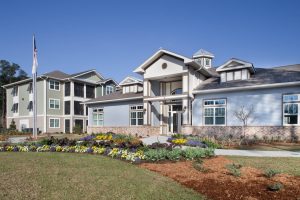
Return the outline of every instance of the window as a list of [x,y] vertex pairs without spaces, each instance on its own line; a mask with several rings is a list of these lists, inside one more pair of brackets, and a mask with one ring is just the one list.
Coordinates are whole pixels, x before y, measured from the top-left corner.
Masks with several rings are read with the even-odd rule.
[[214,100],[204,100],[204,124],[207,125],[225,125],[225,121],[226,105],[226,100],[224,99],[216,99]]
[[29,83],[28,88],[29,93],[33,93],[33,83]]
[[93,125],[99,126],[103,126],[104,124],[104,115],[103,108],[95,108],[97,109],[93,109],[93,115],[92,113],[93,121]]
[[14,96],[18,96],[18,86],[14,86],[12,90],[12,95]]
[[95,87],[87,85],[86,86],[86,98],[95,98]]
[[182,88],[178,88],[174,90],[171,92],[171,96],[172,95],[182,94]]
[[12,112],[14,113],[18,113],[18,103],[14,103],[12,107]]
[[31,112],[33,111],[33,101],[30,101],[28,105],[28,109],[30,113]]
[[240,80],[242,78],[241,71],[234,71],[234,80]]
[[299,119],[299,115],[300,95],[298,94],[292,94],[288,95],[283,95],[283,124],[286,125],[295,125],[300,124]]
[[210,59],[206,58],[205,61],[206,66],[210,65]]
[[60,109],[60,100],[58,99],[49,99],[49,108],[52,109]]
[[222,72],[221,75],[221,82],[226,82],[226,72]]
[[70,82],[66,82],[68,83],[65,83],[65,96],[70,96]]
[[227,81],[232,81],[233,79],[233,72],[227,72]]
[[74,95],[77,97],[84,97],[84,85],[80,83],[74,83]]
[[49,82],[49,89],[52,90],[58,90],[59,92],[60,88],[60,82],[59,81],[51,80]]
[[80,103],[82,102],[78,101],[74,101],[74,114],[77,115],[84,115],[84,105]]
[[139,105],[135,106],[130,106],[130,125],[132,126],[143,125],[143,114],[144,114],[143,110],[143,106]]
[[242,72],[242,80],[244,80],[248,79],[248,75],[249,73],[247,69],[243,69]]
[[65,115],[70,115],[70,101],[65,101],[64,104],[64,111]]
[[49,127],[52,128],[60,128],[60,119],[58,118],[50,118],[49,121]]
[[106,95],[113,93],[114,88],[112,87],[114,86],[106,86]]

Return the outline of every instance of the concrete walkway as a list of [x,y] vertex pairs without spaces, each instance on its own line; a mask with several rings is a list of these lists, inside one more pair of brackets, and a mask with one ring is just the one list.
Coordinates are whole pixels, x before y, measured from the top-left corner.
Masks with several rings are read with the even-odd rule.
[[9,137],[8,142],[11,143],[21,143],[25,142],[27,137],[21,136],[19,137]]
[[225,155],[236,156],[240,156],[259,157],[299,157],[300,159],[300,152],[284,151],[268,151],[250,150],[239,150],[221,149],[216,149],[215,152],[216,155]]
[[[268,151],[248,150],[240,150],[222,149],[216,149],[215,152],[216,155],[221,155],[236,156],[240,156],[259,157],[299,157],[300,159],[300,152],[284,151]],[[151,136],[149,137],[140,139],[142,140],[144,144],[149,145],[156,142],[164,143],[168,143],[167,141],[168,137],[166,136]]]

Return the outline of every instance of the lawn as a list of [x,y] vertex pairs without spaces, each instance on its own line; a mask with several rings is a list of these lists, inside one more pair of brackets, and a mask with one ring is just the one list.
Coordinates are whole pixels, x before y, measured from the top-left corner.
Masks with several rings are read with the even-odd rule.
[[227,156],[227,158],[228,158],[236,163],[242,164],[244,166],[249,166],[263,170],[270,169],[274,169],[278,170],[283,173],[292,174],[290,175],[300,176],[300,158],[284,158],[264,157],[249,157],[231,156]]
[[1,182],[0,187],[0,199],[97,199],[204,199],[198,193],[190,189],[184,187],[170,179],[128,163],[101,156],[81,154],[55,153],[42,153],[26,152],[28,153],[0,152],[0,178]]

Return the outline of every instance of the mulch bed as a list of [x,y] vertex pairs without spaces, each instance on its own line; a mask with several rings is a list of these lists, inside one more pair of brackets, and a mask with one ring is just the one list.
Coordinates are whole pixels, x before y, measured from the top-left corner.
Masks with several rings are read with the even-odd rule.
[[[241,167],[241,177],[235,177],[229,174],[225,166],[233,162],[224,157],[220,156],[209,159],[206,159],[203,165],[209,172],[200,172],[194,168],[191,161],[182,161],[174,163],[144,163],[139,166],[145,168],[171,178],[176,181],[186,186],[195,190],[213,200],[231,200],[244,199],[248,200],[269,199],[275,200],[276,199],[282,199],[291,200],[293,199],[300,200],[300,177],[297,177],[285,174],[279,174],[272,178],[266,178],[261,170],[249,167]],[[279,191],[273,192],[267,189],[268,184],[279,182],[283,184],[284,188]]]

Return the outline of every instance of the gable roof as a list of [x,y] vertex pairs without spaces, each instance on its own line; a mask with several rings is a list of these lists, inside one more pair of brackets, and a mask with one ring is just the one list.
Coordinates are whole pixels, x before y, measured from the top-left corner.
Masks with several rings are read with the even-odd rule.
[[119,85],[122,86],[122,85],[137,84],[143,84],[143,81],[135,77],[129,76],[126,77],[126,78],[121,81]]
[[99,78],[103,80],[105,78],[103,76],[94,69],[90,69],[92,70],[88,70],[76,73],[69,75],[68,79],[69,78],[76,78],[83,75],[91,73],[95,73]]
[[214,55],[211,53],[203,49],[198,50],[196,53],[193,54],[193,58],[205,57],[214,58]]
[[225,63],[220,66],[216,69],[217,72],[228,71],[238,69],[245,69],[245,68],[249,69],[251,73],[254,73],[255,71],[255,69],[252,63],[235,58],[232,58]]
[[60,79],[64,79],[69,77],[70,75],[58,70],[54,70],[56,71],[49,72],[41,75],[42,76],[54,78]]
[[144,73],[144,70],[155,61],[165,54],[168,55],[178,58],[183,60],[184,63],[193,61],[189,58],[178,54],[164,49],[160,49],[156,52],[149,58],[145,61],[138,67],[133,71],[140,74]]
[[96,83],[101,84],[105,84],[110,81],[112,81],[116,86],[120,86],[119,85],[114,79],[110,78],[102,80]]
[[196,87],[194,91],[201,91],[203,92],[208,91],[213,92],[211,91],[219,89],[240,88],[241,91],[247,87],[251,87],[269,85],[276,84],[289,83],[300,82],[300,64],[294,64],[296,65],[291,65],[269,68],[256,68],[256,73],[252,75],[250,79],[244,80],[239,80],[224,82],[221,83],[219,77],[213,77],[206,80],[201,83]]
[[146,68],[162,56],[165,55],[169,55],[177,58],[183,60],[184,64],[187,65],[191,66],[197,70],[198,70],[206,76],[209,77],[213,76],[210,72],[210,71],[205,68],[199,63],[192,59],[181,55],[164,49],[160,49],[149,58],[142,64],[137,68],[133,71],[140,74],[142,74],[144,73]]

